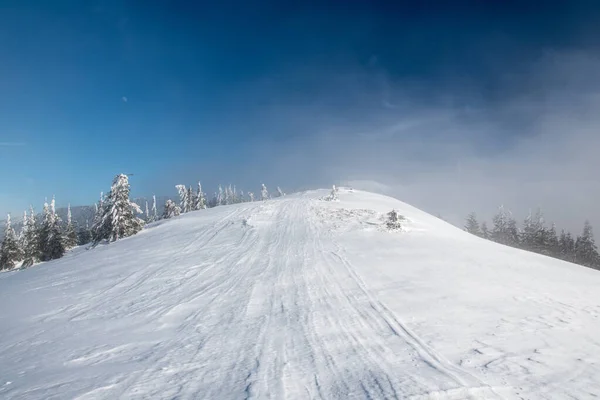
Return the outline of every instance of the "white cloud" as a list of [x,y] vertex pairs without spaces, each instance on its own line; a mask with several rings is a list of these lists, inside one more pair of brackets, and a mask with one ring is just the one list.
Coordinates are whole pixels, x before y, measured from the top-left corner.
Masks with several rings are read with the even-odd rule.
[[[326,180],[341,181],[369,190],[390,194],[458,224],[472,210],[490,219],[498,206],[503,204],[512,209],[519,220],[531,209],[540,206],[544,209],[547,219],[578,233],[587,217],[600,229],[600,212],[596,204],[600,195],[600,181],[596,172],[600,169],[600,58],[583,53],[556,54],[549,52],[516,81],[515,95],[492,104],[469,103],[468,108],[446,96],[443,100],[433,98],[429,104],[422,100],[411,102],[411,95],[387,84],[385,91],[402,107],[395,109],[381,108],[380,97],[371,95],[378,107],[371,108],[328,108],[321,105],[301,108],[294,103],[287,109],[278,104],[276,115],[284,115],[286,121],[300,122],[305,133],[301,139],[276,147],[278,165],[299,171],[295,179],[309,174],[321,187]],[[360,95],[368,99],[371,94],[363,90]],[[355,88],[350,88],[346,93],[356,93]],[[380,87],[375,78],[373,88]],[[341,86],[338,93],[346,94]]]

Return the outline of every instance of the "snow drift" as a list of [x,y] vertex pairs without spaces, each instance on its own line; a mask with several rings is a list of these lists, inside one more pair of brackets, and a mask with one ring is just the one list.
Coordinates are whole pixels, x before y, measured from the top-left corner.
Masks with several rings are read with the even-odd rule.
[[[340,188],[338,202],[322,201],[329,191],[313,191],[274,200],[214,208],[155,223],[135,236],[91,250],[76,249],[62,259],[22,271],[0,274],[0,398],[25,398],[132,399],[347,398],[472,399],[491,398],[586,398],[600,395],[600,319],[600,272],[479,239],[392,198]],[[401,230],[387,231],[383,218],[393,208],[404,217]]]

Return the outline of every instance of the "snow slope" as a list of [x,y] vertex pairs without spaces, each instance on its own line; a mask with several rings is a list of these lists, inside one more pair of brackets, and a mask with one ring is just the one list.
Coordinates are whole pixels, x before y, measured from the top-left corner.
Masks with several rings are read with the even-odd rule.
[[[516,398],[535,399],[590,398],[600,395],[600,272],[485,241],[394,199],[370,193],[340,189],[340,202],[319,201],[328,191],[313,191],[265,202],[247,203],[196,212],[155,224],[134,237],[87,251],[74,251],[62,259],[22,271],[0,274],[0,398],[159,399],[321,398],[325,399],[404,398],[413,399]],[[381,229],[382,215],[394,207],[408,219],[402,232],[388,232]]]

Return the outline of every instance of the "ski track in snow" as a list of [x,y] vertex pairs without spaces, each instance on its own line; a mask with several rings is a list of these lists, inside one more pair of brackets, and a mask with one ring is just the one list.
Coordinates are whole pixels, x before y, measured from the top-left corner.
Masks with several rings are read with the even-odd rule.
[[[480,311],[478,299],[469,297],[478,285],[464,287],[485,260],[466,250],[452,271],[429,265],[447,261],[459,246],[484,247],[483,252],[496,251],[513,267],[520,256],[540,265],[548,262],[559,278],[567,272],[584,274],[580,281],[600,284],[600,274],[536,255],[527,254],[473,238],[417,210],[389,198],[342,190],[339,204],[320,201],[325,191],[314,191],[265,202],[255,202],[197,212],[156,224],[134,237],[88,251],[76,251],[61,260],[0,276],[0,380],[0,398],[155,399],[408,399],[585,398],[599,395],[600,373],[598,367],[600,343],[587,336],[589,327],[599,327],[597,297],[570,303],[568,295],[515,290],[507,302],[524,314],[513,315],[499,306],[492,317]],[[404,232],[378,231],[376,217],[394,207],[408,216]],[[490,282],[511,282],[510,267],[490,274]],[[457,282],[422,289],[456,275]],[[445,312],[439,304],[450,304],[456,312]],[[442,255],[429,261],[432,247]],[[368,209],[369,203],[379,201],[376,212]],[[427,280],[428,268],[440,272]],[[569,341],[577,344],[568,350],[562,347]]]

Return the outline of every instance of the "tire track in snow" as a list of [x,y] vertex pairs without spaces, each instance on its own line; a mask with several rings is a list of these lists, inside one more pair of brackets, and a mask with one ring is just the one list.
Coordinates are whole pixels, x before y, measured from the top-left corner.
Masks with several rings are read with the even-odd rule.
[[[453,364],[419,338],[420,337],[411,330],[384,304],[373,296],[368,289],[367,286],[347,257],[343,255],[345,252],[338,243],[332,239],[335,249],[330,254],[337,259],[345,267],[349,274],[355,282],[360,291],[368,300],[372,308],[380,317],[394,334],[404,339],[418,354],[422,361],[453,379],[453,380],[463,388],[448,389],[454,393],[460,391],[460,389],[468,389],[473,388],[480,392],[485,389],[488,391],[487,396],[492,396],[498,398],[502,398],[494,389],[479,378],[469,372],[458,366]],[[441,394],[448,391],[440,391]]]

